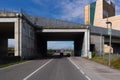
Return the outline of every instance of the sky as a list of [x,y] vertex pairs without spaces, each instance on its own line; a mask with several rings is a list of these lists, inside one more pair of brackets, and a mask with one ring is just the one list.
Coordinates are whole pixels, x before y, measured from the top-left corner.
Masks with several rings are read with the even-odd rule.
[[[63,20],[68,21],[74,22],[83,23],[84,10],[84,6],[92,2],[97,1],[95,0],[0,0],[0,9],[5,9],[9,10],[18,11],[22,10],[25,13],[31,14],[33,15],[45,17],[50,18]],[[59,48],[64,47],[66,46],[67,47],[71,47],[72,49],[73,45],[73,42],[64,42],[60,43],[56,42],[51,42],[47,44],[52,47],[50,48],[57,48],[53,46],[57,45],[56,44],[60,45]],[[120,14],[120,0],[111,0],[115,3],[116,7],[116,13],[117,15]],[[14,40],[9,40],[9,46],[14,46],[14,43],[13,45]],[[65,45],[69,45],[67,46]]]

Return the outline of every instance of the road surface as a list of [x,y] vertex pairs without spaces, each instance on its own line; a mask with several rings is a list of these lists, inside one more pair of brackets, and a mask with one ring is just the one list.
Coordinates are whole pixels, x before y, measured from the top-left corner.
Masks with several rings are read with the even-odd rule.
[[81,73],[80,72],[67,58],[56,58],[52,59],[49,59],[35,60],[23,63],[23,64],[18,65],[2,69],[0,69],[0,80],[87,80],[87,78]]

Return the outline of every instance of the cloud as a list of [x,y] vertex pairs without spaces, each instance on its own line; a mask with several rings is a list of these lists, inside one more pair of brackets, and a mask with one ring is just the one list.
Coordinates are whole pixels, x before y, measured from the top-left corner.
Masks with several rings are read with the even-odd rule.
[[96,1],[94,0],[32,0],[34,3],[40,6],[45,6],[45,5],[49,6],[49,9],[51,7],[50,4],[55,4],[51,6],[54,6],[51,8],[55,8],[53,9],[59,12],[58,14],[54,14],[54,16],[55,18],[65,20],[72,21],[80,19],[83,19],[84,14],[83,10],[84,12],[84,6],[90,3],[91,2]]
[[[120,3],[119,5],[120,1],[118,0],[116,0],[115,3],[116,3],[115,8],[116,6],[116,15],[120,15]],[[118,3],[118,4],[117,5],[117,3]]]
[[[32,0],[32,2],[40,6],[45,6],[43,7],[48,6],[48,8],[55,8],[51,11],[55,11],[55,10],[59,12],[59,14],[53,14],[55,15],[51,14],[54,18],[65,20],[72,21],[79,20],[83,20],[84,14],[84,6],[91,3],[92,2],[97,1],[95,0]],[[116,5],[116,14],[120,14],[120,7],[119,9],[120,4],[117,3],[120,3],[120,0],[112,0]],[[50,5],[51,3],[52,5],[53,6]]]
[[61,19],[71,21],[72,20],[79,19],[83,19],[84,14],[83,10],[84,12],[84,6],[88,4],[92,1],[96,1],[94,0],[89,1],[91,0],[61,0],[61,2],[59,4],[62,10],[61,9],[61,14],[59,16]]

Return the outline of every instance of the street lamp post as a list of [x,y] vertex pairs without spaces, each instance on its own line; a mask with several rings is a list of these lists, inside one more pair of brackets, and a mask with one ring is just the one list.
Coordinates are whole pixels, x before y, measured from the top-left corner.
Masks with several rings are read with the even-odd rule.
[[[106,23],[107,25],[108,31],[109,37],[110,35],[109,40],[109,47],[110,45],[109,54],[109,64],[108,64],[110,67],[111,63],[111,39],[112,27],[112,22],[107,21]],[[108,28],[108,24],[110,24],[110,28]]]

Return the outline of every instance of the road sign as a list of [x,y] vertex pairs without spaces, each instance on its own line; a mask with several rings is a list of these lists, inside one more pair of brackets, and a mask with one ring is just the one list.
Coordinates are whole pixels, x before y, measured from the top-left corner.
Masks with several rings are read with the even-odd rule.
[[112,31],[111,32],[111,28],[108,28],[108,35],[111,35]]

